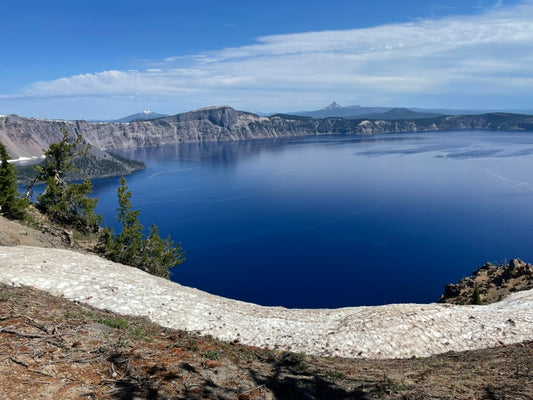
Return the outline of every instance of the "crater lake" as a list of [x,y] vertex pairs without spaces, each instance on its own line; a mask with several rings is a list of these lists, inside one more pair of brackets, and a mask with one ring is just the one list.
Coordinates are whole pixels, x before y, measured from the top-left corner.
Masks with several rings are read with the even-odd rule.
[[[169,233],[175,242],[181,241],[188,260],[170,272],[173,281],[218,295],[254,303],[299,308],[330,308],[405,302],[433,302],[438,300],[446,284],[456,282],[487,262],[497,263],[514,258],[533,261],[533,132],[454,131],[433,133],[388,134],[368,136],[321,136],[289,139],[183,144],[154,148],[116,151],[121,155],[146,162],[148,169],[126,177],[132,196],[133,209],[141,209],[140,220],[146,228],[155,222],[163,238]],[[105,223],[116,228],[118,178],[94,180],[94,196],[99,197],[98,211],[104,215]]]

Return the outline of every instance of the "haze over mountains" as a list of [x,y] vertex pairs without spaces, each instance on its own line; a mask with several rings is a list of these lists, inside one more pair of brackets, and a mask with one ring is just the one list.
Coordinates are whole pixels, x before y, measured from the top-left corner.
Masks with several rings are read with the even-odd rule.
[[328,106],[320,110],[314,111],[306,111],[294,113],[295,115],[312,117],[317,119],[322,118],[327,118],[336,117],[350,119],[382,119],[386,120],[399,119],[414,119],[435,117],[446,114],[440,113],[423,111],[416,111],[406,108],[371,107],[355,106],[349,106],[345,107],[339,106],[335,101]]
[[[342,106],[334,101],[331,104],[321,109],[313,111],[303,111],[291,112],[292,115],[306,116],[314,118],[319,118],[338,117],[350,119],[358,118],[377,119],[412,119],[425,118],[443,115],[471,115],[495,112],[495,110],[469,109],[430,109],[411,107],[373,107],[356,105],[346,106]],[[532,114],[533,110],[511,110],[510,112],[524,114]]]
[[[309,111],[284,112],[274,113],[255,112],[257,115],[266,117],[276,115],[291,115],[309,117],[317,119],[334,117],[350,119],[380,119],[384,120],[403,119],[414,119],[427,118],[448,115],[472,115],[496,112],[494,110],[468,109],[430,109],[411,107],[390,107],[353,105],[347,106],[342,106],[334,101],[327,106],[319,110]],[[110,120],[92,120],[89,122],[118,123],[124,123],[144,121],[167,117],[170,115],[149,111],[144,111],[116,119]],[[507,112],[525,114],[533,114],[533,110],[512,110]]]

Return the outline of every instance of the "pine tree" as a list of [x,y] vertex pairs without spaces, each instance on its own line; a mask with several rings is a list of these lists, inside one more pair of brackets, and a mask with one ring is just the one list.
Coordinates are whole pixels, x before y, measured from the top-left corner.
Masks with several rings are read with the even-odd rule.
[[155,275],[167,278],[169,278],[169,269],[178,265],[184,262],[184,253],[181,248],[181,242],[175,245],[170,236],[168,236],[164,241],[159,235],[159,231],[156,225],[152,224],[151,228],[145,241],[143,251],[144,263],[148,268],[148,272]]
[[24,209],[28,206],[28,202],[19,197],[16,181],[16,172],[14,166],[8,163],[9,156],[6,148],[0,141],[0,213],[11,219],[22,219],[24,216]]
[[143,227],[139,221],[138,217],[141,210],[132,210],[132,205],[130,200],[132,195],[126,184],[126,180],[123,176],[120,180],[120,185],[117,190],[119,206],[118,210],[117,220],[121,223],[122,229],[121,233],[116,236],[115,241],[115,248],[117,261],[128,265],[137,266],[140,264],[143,244]]
[[94,210],[98,200],[87,197],[92,191],[92,185],[88,178],[82,183],[68,183],[64,175],[76,169],[74,162],[75,158],[86,154],[90,147],[89,145],[82,146],[83,140],[81,135],[70,141],[68,131],[62,127],[63,137],[61,141],[50,145],[45,152],[45,159],[43,164],[36,167],[37,179],[44,182],[46,186],[45,190],[37,199],[36,205],[39,210],[58,222],[75,228],[82,231],[97,231],[102,220],[100,215],[95,215]]
[[139,221],[140,210],[133,210],[131,200],[132,193],[126,185],[126,179],[121,177],[117,191],[119,207],[117,209],[117,219],[121,226],[121,232],[115,235],[112,229],[106,226],[102,229],[99,242],[100,249],[108,259],[135,267],[157,276],[169,279],[169,269],[174,267],[184,262],[184,253],[181,247],[181,243],[174,244],[169,235],[165,240],[160,237],[158,227],[152,224],[147,237],[144,236],[143,231],[144,227]]
[[481,299],[480,292],[477,286],[475,286],[474,289],[472,296],[472,304],[477,305],[481,305],[483,304]]

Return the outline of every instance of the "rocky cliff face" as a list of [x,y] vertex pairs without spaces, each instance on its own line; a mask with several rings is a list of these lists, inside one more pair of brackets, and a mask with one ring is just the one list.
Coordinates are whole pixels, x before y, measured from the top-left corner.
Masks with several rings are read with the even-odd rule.
[[64,121],[29,119],[12,115],[0,117],[0,141],[5,144],[12,158],[38,156],[51,143],[61,140],[62,136],[60,128],[64,127],[73,134],[82,134],[86,141],[98,148],[105,149],[148,147],[187,142],[210,142],[312,135],[347,134],[370,134],[465,129],[522,130],[533,130],[533,116],[510,114],[490,114],[467,116],[452,116],[410,120],[350,120],[339,118],[313,119],[281,115],[269,117],[261,117],[254,114],[235,110],[230,107],[213,107],[153,120],[127,123],[92,123],[84,121]]
[[459,283],[446,285],[444,293],[439,301],[440,303],[463,304],[490,304],[498,301],[511,293],[519,291],[528,290],[533,288],[533,265],[525,262],[519,259],[514,259],[505,265],[496,265],[488,263],[474,271],[471,277],[465,277]]

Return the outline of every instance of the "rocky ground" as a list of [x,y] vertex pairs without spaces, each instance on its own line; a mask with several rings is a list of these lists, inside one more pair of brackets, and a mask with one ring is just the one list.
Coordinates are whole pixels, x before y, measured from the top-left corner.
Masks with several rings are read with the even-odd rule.
[[[162,327],[146,320],[103,311],[47,294],[32,288],[0,285],[0,399],[73,398],[98,399],[292,399],[375,399],[533,399],[533,342],[529,341],[516,344],[463,352],[451,352],[429,357],[405,359],[379,360],[312,356],[304,352],[295,353],[242,345],[239,341],[224,342],[208,337]],[[0,243],[4,245],[25,245],[51,247],[82,247],[74,235],[62,231],[44,232],[24,227],[0,218]]]
[[497,302],[512,293],[525,290],[533,289],[533,265],[525,262],[519,259],[513,259],[507,264],[496,265],[488,263],[474,271],[471,277],[466,277],[456,284],[450,284],[445,287],[445,292],[438,302],[453,304],[491,304]]
[[334,357],[316,357],[301,353],[294,353],[244,346],[236,342],[226,343],[207,337],[161,327],[141,318],[132,318],[74,303],[28,287],[16,288],[0,285],[0,398],[7,399],[261,399],[533,399],[533,342],[460,353],[452,352],[432,357],[394,360],[358,360]]

